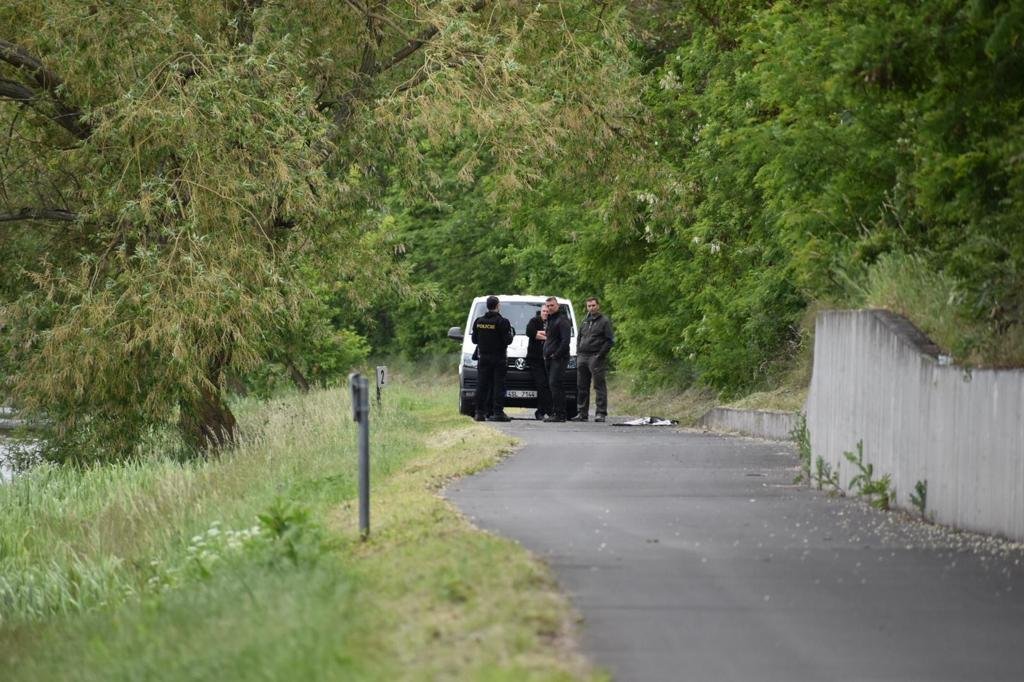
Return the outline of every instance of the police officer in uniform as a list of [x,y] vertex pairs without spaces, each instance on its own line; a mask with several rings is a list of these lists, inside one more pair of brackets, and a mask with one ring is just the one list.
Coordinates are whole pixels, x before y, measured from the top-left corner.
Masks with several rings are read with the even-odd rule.
[[[505,378],[507,370],[507,347],[512,343],[515,333],[509,321],[500,314],[500,303],[498,297],[491,295],[486,300],[487,312],[474,320],[471,335],[472,342],[477,345],[478,359],[478,380],[475,398],[476,406],[475,421],[511,421],[504,411],[505,387]],[[489,409],[486,403],[489,397],[492,401]]]

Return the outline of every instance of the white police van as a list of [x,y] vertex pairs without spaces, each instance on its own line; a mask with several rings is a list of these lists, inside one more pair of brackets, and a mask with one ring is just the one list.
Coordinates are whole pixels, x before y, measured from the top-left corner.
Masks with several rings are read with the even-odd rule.
[[[524,407],[536,409],[538,396],[526,357],[528,340],[525,334],[528,323],[537,313],[548,297],[528,295],[498,295],[501,315],[509,320],[516,334],[507,352],[508,367],[505,384],[506,394],[505,407]],[[464,327],[451,327],[448,332],[448,338],[461,342],[459,410],[462,414],[472,416],[475,412],[475,393],[477,385],[477,361],[472,358],[476,349],[471,338],[471,328],[474,320],[486,312],[486,295],[473,299]],[[563,378],[563,386],[566,398],[566,415],[569,419],[576,415],[577,323],[572,304],[569,300],[556,297],[564,314],[568,315],[572,329],[569,364]]]

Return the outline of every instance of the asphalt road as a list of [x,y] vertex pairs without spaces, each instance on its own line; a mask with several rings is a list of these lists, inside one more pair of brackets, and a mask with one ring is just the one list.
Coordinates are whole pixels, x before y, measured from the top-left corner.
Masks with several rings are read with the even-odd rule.
[[878,512],[855,500],[838,498],[792,485],[798,463],[790,445],[656,427],[630,427],[601,424],[548,424],[518,420],[497,427],[523,440],[522,449],[495,468],[454,484],[446,493],[478,526],[519,541],[549,564],[582,617],[582,646],[591,659],[621,681],[978,680],[1024,680],[1024,551],[1017,545],[913,522],[898,514]]

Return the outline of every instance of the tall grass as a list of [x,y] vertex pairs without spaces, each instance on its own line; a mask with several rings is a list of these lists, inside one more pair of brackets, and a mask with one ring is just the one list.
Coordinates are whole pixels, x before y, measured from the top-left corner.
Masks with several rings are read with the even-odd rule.
[[1019,324],[1002,329],[972,313],[967,304],[962,284],[954,276],[934,270],[923,256],[894,252],[885,254],[865,272],[861,283],[851,284],[853,301],[856,305],[885,308],[907,317],[941,347],[947,350],[959,362],[977,366],[1024,367],[1024,328]]
[[647,383],[634,381],[634,377],[627,372],[615,372],[609,378],[609,408],[612,414],[635,416],[656,416],[675,419],[684,425],[694,425],[709,410],[719,404],[718,393],[709,388],[690,383],[682,387],[664,386],[652,388]]
[[239,448],[209,461],[180,462],[155,451],[132,463],[81,469],[43,464],[0,488],[0,664],[5,680],[74,679],[577,679],[591,675],[572,647],[570,613],[545,570],[513,544],[475,531],[434,493],[447,480],[493,463],[511,441],[456,414],[452,380],[431,377],[397,376],[371,414],[373,500],[371,540],[361,544],[356,529],[355,429],[344,389],[236,404],[245,439]]
[[[263,404],[244,402],[238,406],[245,443],[214,461],[179,462],[156,452],[130,463],[85,468],[41,464],[0,488],[0,618],[3,622],[37,618],[114,603],[145,590],[156,565],[184,552],[190,537],[206,531],[212,523],[242,527],[252,526],[254,514],[282,493],[306,480],[330,478],[335,494],[349,497],[354,487],[353,424],[348,416],[347,393],[340,390],[286,397]],[[386,470],[396,455],[409,455],[408,443],[391,443],[389,423],[397,420],[398,402],[393,400],[376,416],[381,447],[375,462],[378,471]]]

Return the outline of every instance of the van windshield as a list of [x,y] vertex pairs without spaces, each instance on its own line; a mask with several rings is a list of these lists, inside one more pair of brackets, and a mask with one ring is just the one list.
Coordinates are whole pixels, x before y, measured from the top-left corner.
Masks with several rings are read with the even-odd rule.
[[[502,302],[500,308],[500,314],[509,320],[516,334],[520,335],[525,334],[528,322],[538,313],[543,303],[539,302]],[[474,308],[471,321],[486,313],[486,303],[478,302]],[[562,305],[563,309],[572,323],[572,312],[568,306]]]

